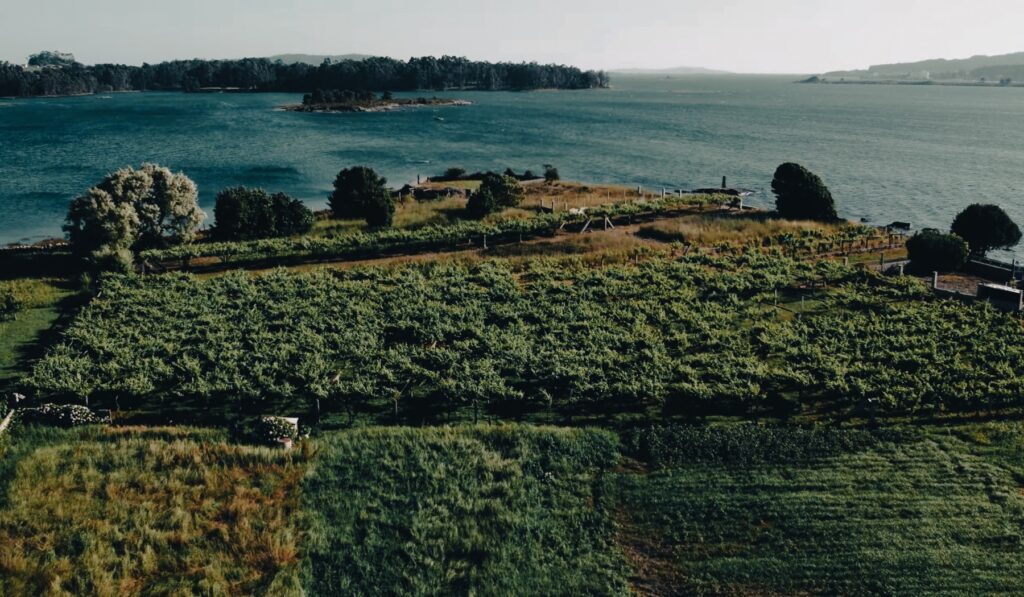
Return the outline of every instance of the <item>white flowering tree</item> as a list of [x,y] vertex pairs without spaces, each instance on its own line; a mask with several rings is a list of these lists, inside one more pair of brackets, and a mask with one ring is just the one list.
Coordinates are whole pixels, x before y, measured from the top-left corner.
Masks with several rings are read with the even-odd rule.
[[98,264],[124,268],[131,265],[132,251],[194,241],[198,227],[206,215],[199,209],[197,188],[194,182],[182,173],[172,173],[169,169],[153,164],[146,164],[137,170],[130,167],[121,169],[109,175],[83,195],[71,202],[64,227],[73,251],[79,256],[92,260]]

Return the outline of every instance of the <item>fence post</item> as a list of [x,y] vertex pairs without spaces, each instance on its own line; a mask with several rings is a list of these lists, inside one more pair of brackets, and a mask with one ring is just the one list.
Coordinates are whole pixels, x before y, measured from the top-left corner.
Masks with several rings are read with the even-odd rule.
[[937,291],[939,284],[939,274],[938,270],[933,272],[933,277],[932,288]]

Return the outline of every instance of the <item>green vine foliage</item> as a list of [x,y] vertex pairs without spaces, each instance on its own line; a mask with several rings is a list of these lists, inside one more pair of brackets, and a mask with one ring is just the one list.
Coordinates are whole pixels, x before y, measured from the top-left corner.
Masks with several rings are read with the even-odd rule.
[[[67,330],[62,341],[37,363],[27,383],[42,395],[117,396],[121,405],[144,399],[170,405],[183,398],[201,398],[206,405],[236,403],[257,409],[270,400],[301,410],[370,411],[429,419],[459,408],[472,412],[524,413],[537,410],[647,412],[687,415],[786,408],[823,401],[866,414],[1018,407],[1024,392],[1024,335],[1018,320],[986,306],[934,299],[920,283],[890,281],[833,263],[812,264],[750,251],[720,258],[698,253],[684,258],[601,268],[538,260],[517,271],[505,262],[484,262],[473,267],[446,263],[404,267],[259,275],[235,273],[203,281],[186,274],[145,277],[112,276]],[[813,307],[796,317],[772,306],[775,291],[813,286],[819,286]]]

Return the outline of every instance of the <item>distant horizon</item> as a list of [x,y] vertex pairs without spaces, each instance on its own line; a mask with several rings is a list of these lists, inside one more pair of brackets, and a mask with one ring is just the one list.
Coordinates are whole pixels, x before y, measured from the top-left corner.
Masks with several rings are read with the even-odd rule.
[[[821,75],[827,73],[860,71],[879,66],[898,65],[924,60],[955,60],[985,56],[996,56],[1024,52],[1024,47],[1020,50],[996,54],[984,54],[978,53],[961,56],[930,56],[923,58],[901,59],[864,65],[849,69],[830,69],[814,72],[791,72],[777,71],[751,72],[729,71],[691,65],[679,65],[672,67],[656,67],[632,66],[587,68],[567,62],[519,59],[491,59],[455,54],[473,60],[496,62],[525,62],[556,63],[589,71],[603,71],[610,74],[626,75],[729,76],[792,76]],[[73,50],[65,48],[41,48],[30,53],[23,58],[15,59],[0,56],[0,62],[5,61],[18,65],[25,65],[31,55],[44,51],[52,51],[73,54],[76,60],[86,66],[99,65],[106,63],[138,67],[145,63],[156,63],[180,60],[239,60],[253,58],[262,58],[273,59],[282,56],[317,56],[334,57],[359,56],[389,58],[404,61],[414,58],[429,56],[440,56],[440,54],[415,54],[405,57],[382,54],[371,54],[363,52],[303,52],[291,51],[260,55],[248,55],[205,57],[201,56],[173,57],[158,60],[128,61],[98,61],[84,60]]]
[[[74,55],[77,62],[87,66],[99,64],[120,64],[130,66],[140,66],[144,63],[155,64],[166,62],[189,60],[208,60],[276,59],[282,56],[310,56],[337,57],[360,56],[378,58],[388,58],[401,61],[428,56],[441,57],[437,54],[415,54],[405,57],[383,54],[369,54],[361,52],[312,52],[290,51],[264,55],[245,55],[206,57],[196,56],[174,57],[156,61],[97,61],[83,60],[73,49],[63,48],[41,48],[21,58],[13,59],[0,56],[0,62],[6,61],[12,64],[24,65],[32,55],[46,51],[59,52]],[[469,55],[456,55],[472,60],[492,62],[535,62],[543,64],[561,64],[578,67],[584,70],[592,70],[623,74],[699,74],[734,75],[797,75],[814,73],[790,72],[739,72],[705,67],[698,65],[678,65],[666,67],[655,67],[630,65],[614,67],[584,67],[570,63],[559,63],[554,61],[515,59],[501,60],[482,58]],[[692,71],[705,71],[703,72],[684,73],[675,71]]]
[[538,0],[466,3],[449,0],[411,5],[401,0],[379,0],[373,4],[314,0],[295,6],[269,0],[182,0],[172,5],[131,0],[98,0],[88,3],[65,0],[44,0],[35,3],[19,2],[6,7],[0,27],[0,58],[22,64],[30,53],[48,49],[73,52],[82,63],[142,64],[189,58],[218,59],[273,55],[328,48],[327,54],[352,52],[393,57],[454,55],[495,62],[520,61],[574,65],[587,70],[669,69],[684,65],[742,74],[809,74],[865,68],[870,65],[953,57],[1005,54],[1021,50],[1016,24],[1024,20],[1024,5],[1008,0],[978,0],[968,5],[947,0],[925,4],[915,0],[865,0],[860,3],[824,3],[819,0],[779,0],[770,4],[752,0],[733,0],[726,4],[704,0],[639,0],[626,7],[608,0],[564,0],[556,5]]

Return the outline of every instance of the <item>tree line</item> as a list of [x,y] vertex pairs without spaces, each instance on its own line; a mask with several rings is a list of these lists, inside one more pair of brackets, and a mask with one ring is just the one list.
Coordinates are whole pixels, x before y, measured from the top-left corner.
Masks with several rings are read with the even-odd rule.
[[28,68],[0,61],[0,95],[24,97],[80,94],[119,91],[170,90],[193,91],[208,87],[220,88],[227,87],[253,91],[310,92],[316,89],[345,89],[375,91],[410,91],[418,89],[442,90],[447,89],[524,90],[545,88],[580,89],[607,87],[610,79],[604,71],[586,71],[567,65],[473,61],[462,57],[445,56],[413,58],[405,61],[382,57],[332,62],[328,59],[318,66],[301,63],[288,64],[263,58],[250,58],[235,60],[179,60],[139,66],[112,64],[84,65],[77,63],[52,65],[39,68]]

